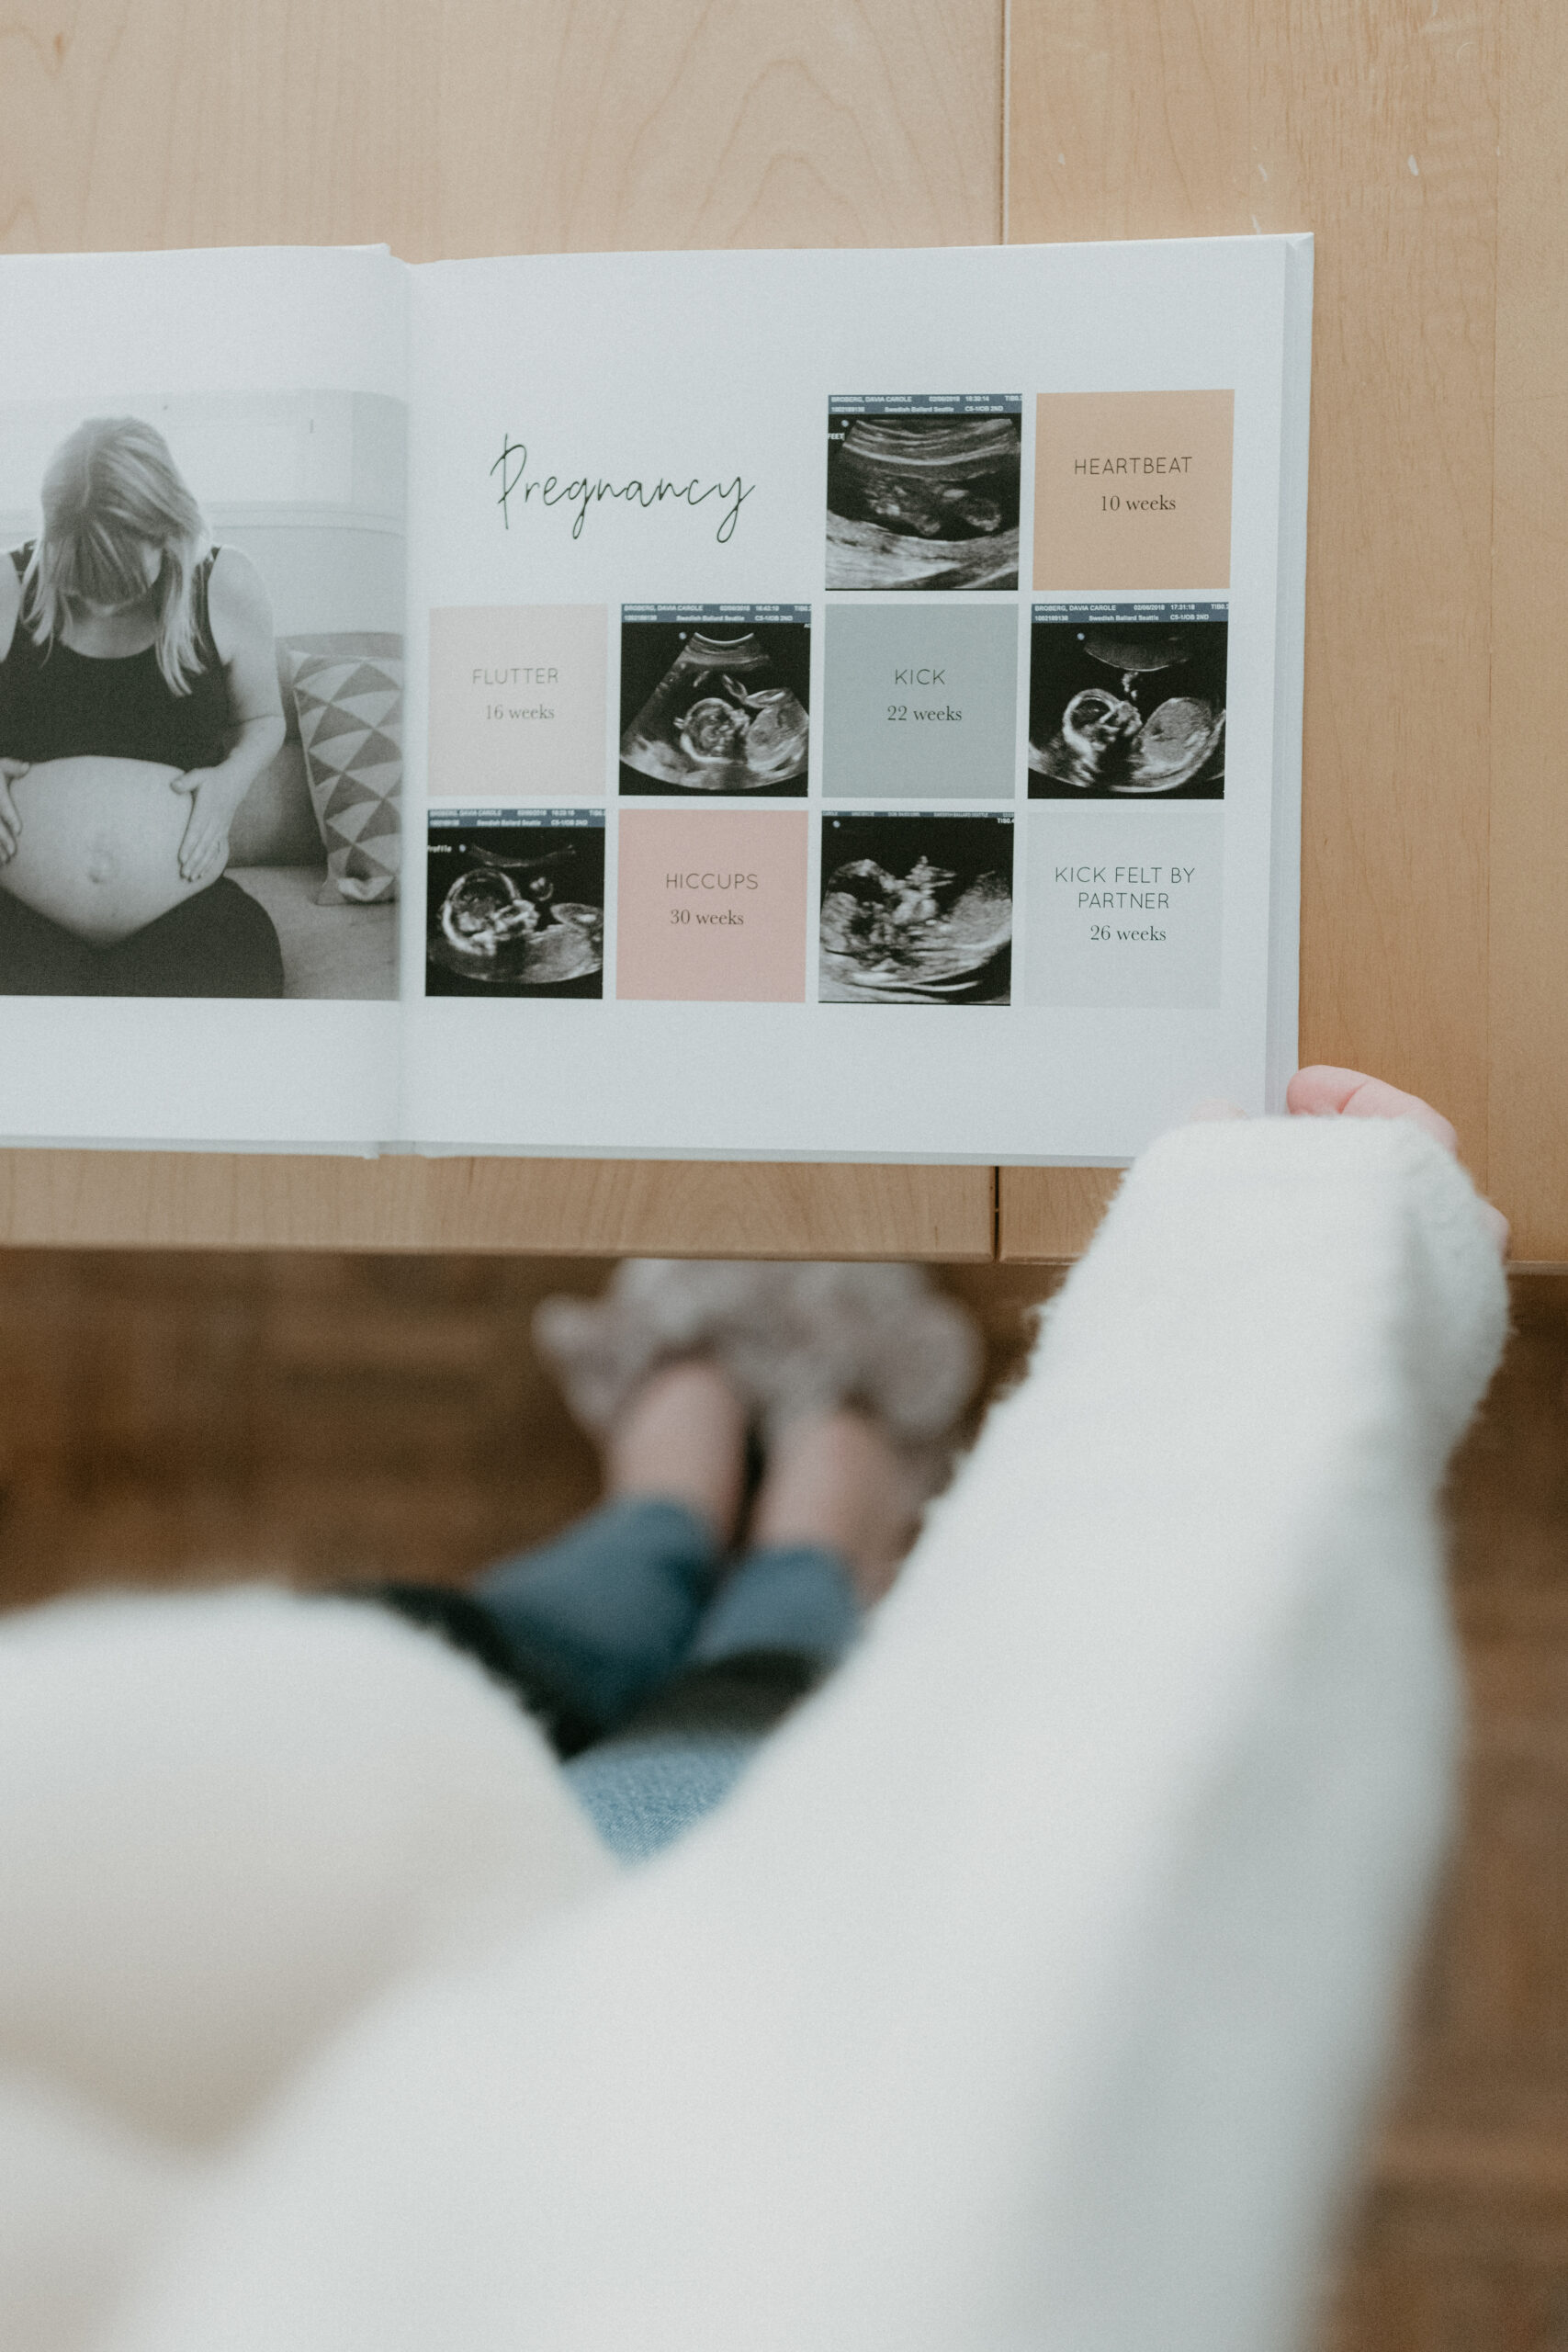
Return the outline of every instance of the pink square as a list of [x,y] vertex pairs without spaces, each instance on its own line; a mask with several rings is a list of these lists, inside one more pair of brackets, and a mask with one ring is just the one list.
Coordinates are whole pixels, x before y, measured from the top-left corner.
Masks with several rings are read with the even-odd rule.
[[808,818],[801,811],[623,810],[620,820],[615,995],[623,1001],[805,1001]]

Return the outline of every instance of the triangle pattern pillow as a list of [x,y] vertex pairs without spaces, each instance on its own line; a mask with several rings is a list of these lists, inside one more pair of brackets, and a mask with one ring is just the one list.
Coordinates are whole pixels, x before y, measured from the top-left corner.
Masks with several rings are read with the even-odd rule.
[[327,855],[328,879],[319,903],[370,903],[397,896],[400,842],[401,725],[402,662],[396,657],[312,652],[290,649],[290,668],[312,806]]

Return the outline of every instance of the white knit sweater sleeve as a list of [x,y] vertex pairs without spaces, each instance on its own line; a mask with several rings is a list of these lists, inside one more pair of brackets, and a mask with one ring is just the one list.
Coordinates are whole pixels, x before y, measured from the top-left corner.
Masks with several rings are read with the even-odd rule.
[[1504,1332],[1504,1286],[1465,1177],[1409,1125],[1303,1121],[1183,1130],[1145,1155],[1050,1316],[1030,1376],[998,1411],[859,1655],[773,1744],[731,1803],[668,1855],[382,1996],[216,2163],[102,2345],[114,2352],[1283,2352],[1308,2318],[1318,2262],[1387,2044],[1393,2001],[1446,1827],[1457,1710],[1433,1498],[1446,1456],[1489,1376]]

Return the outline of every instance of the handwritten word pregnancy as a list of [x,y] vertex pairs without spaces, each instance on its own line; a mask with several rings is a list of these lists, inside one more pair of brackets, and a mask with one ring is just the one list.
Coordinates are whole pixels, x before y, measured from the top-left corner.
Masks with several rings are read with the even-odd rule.
[[714,497],[723,502],[715,536],[719,544],[727,544],[733,536],[742,505],[757,487],[738,476],[728,482],[703,481],[698,476],[682,482],[660,477],[650,482],[636,477],[615,484],[602,476],[529,475],[527,446],[504,435],[502,452],[489,470],[492,478],[499,476],[498,502],[504,527],[510,528],[513,503],[526,504],[535,498],[543,508],[564,506],[574,514],[570,537],[579,539],[592,509],[610,500],[648,511],[671,503],[699,509]]

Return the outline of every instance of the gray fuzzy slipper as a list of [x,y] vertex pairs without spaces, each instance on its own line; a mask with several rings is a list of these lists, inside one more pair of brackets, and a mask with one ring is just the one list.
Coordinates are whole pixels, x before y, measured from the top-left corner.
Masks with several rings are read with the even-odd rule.
[[560,1380],[574,1415],[592,1433],[604,1435],[637,1386],[661,1363],[699,1353],[719,1363],[746,1401],[765,1442],[790,1421],[841,1405],[858,1405],[874,1416],[899,1447],[924,1493],[936,1490],[950,1463],[959,1420],[976,1386],[982,1361],[978,1334],[967,1312],[938,1292],[919,1267],[893,1263],[792,1263],[642,1260],[624,1261],[597,1302],[558,1297],[543,1301],[533,1322],[536,1344]]

